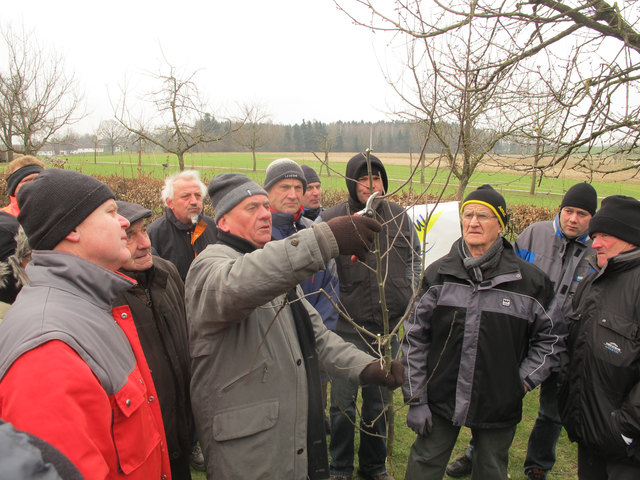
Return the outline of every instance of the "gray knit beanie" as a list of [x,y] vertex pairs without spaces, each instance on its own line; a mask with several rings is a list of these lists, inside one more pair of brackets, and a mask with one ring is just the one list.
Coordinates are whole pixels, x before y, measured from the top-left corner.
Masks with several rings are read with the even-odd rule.
[[72,170],[65,170],[49,168],[38,175],[30,182],[23,185],[18,192],[17,199],[20,210],[18,220],[23,227],[32,249],[37,250],[51,250],[55,247],[76,227],[80,224],[97,208],[108,200],[116,197],[109,187],[95,178]]
[[297,179],[301,181],[303,185],[303,192],[306,192],[307,182],[303,169],[294,161],[287,158],[279,158],[270,163],[266,170],[266,174],[264,188],[268,191],[278,182],[284,179]]
[[260,194],[268,197],[267,192],[258,184],[243,174],[235,173],[225,173],[216,176],[211,180],[208,187],[208,191],[214,210],[216,223],[224,215],[246,198]]
[[321,183],[321,181],[317,173],[314,169],[309,166],[305,165],[301,165],[301,169],[303,170],[307,184],[307,185],[313,183]]

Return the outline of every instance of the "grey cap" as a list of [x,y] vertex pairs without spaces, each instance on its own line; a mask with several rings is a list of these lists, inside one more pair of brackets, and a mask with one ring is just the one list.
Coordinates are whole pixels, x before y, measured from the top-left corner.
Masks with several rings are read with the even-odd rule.
[[151,217],[152,211],[138,204],[124,201],[119,201],[119,199],[116,203],[118,207],[117,213],[124,217],[128,220],[131,225],[145,218]]
[[226,173],[215,176],[210,182],[208,188],[208,192],[214,209],[216,222],[224,215],[246,198],[260,194],[268,197],[267,192],[258,184],[243,174],[235,173]]
[[309,166],[303,164],[302,166],[301,164],[301,169],[303,170],[307,183],[307,184],[316,183],[321,183],[321,181],[317,173],[314,169]]
[[264,188],[268,191],[278,182],[285,179],[296,179],[301,181],[303,186],[303,192],[306,191],[307,181],[304,173],[301,167],[294,161],[288,158],[279,158],[270,163],[266,170],[266,174]]

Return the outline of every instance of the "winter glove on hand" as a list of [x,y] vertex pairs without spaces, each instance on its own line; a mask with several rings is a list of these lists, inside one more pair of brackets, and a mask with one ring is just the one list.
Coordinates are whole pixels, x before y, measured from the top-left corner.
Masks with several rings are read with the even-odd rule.
[[349,255],[353,254],[359,259],[364,261],[371,245],[374,241],[376,233],[381,231],[382,225],[376,220],[368,217],[360,216],[342,216],[331,219],[327,222],[335,238],[338,245],[340,254],[345,255]]
[[404,377],[404,367],[398,360],[392,360],[390,373],[386,371],[379,361],[374,361],[365,367],[360,374],[359,378],[362,385],[366,385],[370,384],[384,386],[392,390],[402,385]]
[[431,431],[432,427],[432,415],[428,404],[422,404],[418,405],[410,405],[407,415],[407,425],[416,433],[422,436]]

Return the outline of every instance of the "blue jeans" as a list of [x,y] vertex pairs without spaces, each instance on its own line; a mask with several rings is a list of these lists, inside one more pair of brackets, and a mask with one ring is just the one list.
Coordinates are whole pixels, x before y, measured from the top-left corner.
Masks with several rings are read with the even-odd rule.
[[540,469],[546,472],[551,470],[556,460],[556,447],[558,439],[561,433],[562,425],[558,408],[557,395],[557,373],[552,373],[541,385],[538,415],[529,438],[527,453],[524,465],[524,469],[525,475],[534,468]]
[[[351,476],[353,472],[354,456],[354,444],[356,409],[356,402],[359,386],[339,378],[333,378],[331,382],[331,403],[330,412],[331,428],[330,451],[331,456],[330,469],[330,475]],[[381,417],[370,427],[371,422],[378,417],[387,404],[388,389],[375,386],[362,386],[362,403],[360,425],[361,433],[358,454],[360,471],[366,474],[373,475],[386,472],[386,436],[387,428],[385,415]],[[361,350],[371,354],[370,347],[359,337],[342,338],[356,346]],[[392,352],[396,352],[399,344],[395,339],[392,343]]]

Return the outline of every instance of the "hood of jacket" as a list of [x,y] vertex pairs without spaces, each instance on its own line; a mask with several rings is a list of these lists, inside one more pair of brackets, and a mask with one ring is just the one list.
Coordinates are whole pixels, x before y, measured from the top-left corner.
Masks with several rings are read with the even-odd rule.
[[[368,170],[367,165],[367,158],[365,154],[359,153],[350,159],[347,164],[345,176],[346,178],[346,184],[349,194],[351,205],[362,205],[364,207],[358,199],[357,192],[357,179],[364,175],[367,175]],[[380,159],[371,154],[370,157],[372,172],[378,171],[382,180],[385,192],[388,192],[388,180],[386,171]]]

